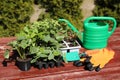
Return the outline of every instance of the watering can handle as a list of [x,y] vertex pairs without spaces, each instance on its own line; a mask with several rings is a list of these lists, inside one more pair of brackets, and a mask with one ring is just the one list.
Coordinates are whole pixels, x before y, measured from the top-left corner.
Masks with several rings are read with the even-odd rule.
[[87,18],[84,22],[85,23],[89,23],[90,20],[111,20],[113,22],[113,26],[111,30],[111,31],[108,32],[108,37],[110,37],[115,30],[116,28],[117,23],[115,19],[112,17],[91,17]]

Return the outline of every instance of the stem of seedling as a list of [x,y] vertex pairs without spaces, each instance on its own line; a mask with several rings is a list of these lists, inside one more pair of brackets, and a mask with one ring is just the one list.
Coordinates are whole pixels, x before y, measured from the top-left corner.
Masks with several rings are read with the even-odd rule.
[[24,58],[21,54],[18,48],[16,48],[17,51],[21,58],[24,59]]

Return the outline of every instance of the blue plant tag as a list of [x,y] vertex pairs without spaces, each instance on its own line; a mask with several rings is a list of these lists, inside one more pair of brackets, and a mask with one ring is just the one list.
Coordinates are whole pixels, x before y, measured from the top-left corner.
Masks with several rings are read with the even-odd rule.
[[80,60],[79,53],[78,51],[73,51],[75,52],[67,52],[66,55],[66,60],[69,61],[73,61]]

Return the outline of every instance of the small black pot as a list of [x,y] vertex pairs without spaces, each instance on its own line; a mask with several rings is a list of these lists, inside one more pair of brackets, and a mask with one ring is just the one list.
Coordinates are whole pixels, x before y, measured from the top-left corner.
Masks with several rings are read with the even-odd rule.
[[55,62],[55,66],[57,67],[64,66],[64,65],[61,60],[59,60]]
[[55,66],[55,61],[52,61],[52,60],[48,62],[48,64],[50,68],[54,68]]
[[43,61],[38,61],[40,62],[36,62],[36,67],[39,69],[43,69],[41,68],[47,69],[49,67],[48,63]]
[[63,58],[60,54],[60,56],[56,56],[55,58],[56,62],[55,60],[55,66],[57,67],[64,66],[63,62]]
[[36,65],[36,68],[41,69],[43,68],[43,66],[42,62],[38,62],[38,60],[35,65]]
[[42,64],[45,70],[46,69],[49,67],[48,63],[43,61]]
[[23,60],[21,58],[17,57],[16,60],[16,66],[22,71],[26,71],[30,70],[31,66],[31,58],[30,58]]

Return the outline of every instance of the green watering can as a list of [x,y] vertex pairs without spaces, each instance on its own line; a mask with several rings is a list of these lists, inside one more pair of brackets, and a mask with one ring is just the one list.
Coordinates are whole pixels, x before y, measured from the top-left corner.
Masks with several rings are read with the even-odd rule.
[[[59,21],[63,21],[66,22],[69,27],[75,32],[77,33],[75,34],[79,34],[77,35],[83,39],[81,39],[83,47],[87,49],[99,49],[103,48],[107,46],[108,39],[112,34],[114,31],[116,27],[116,20],[112,17],[91,17],[87,18],[84,22],[84,30],[83,32],[79,32],[68,20],[64,19],[59,19]],[[104,22],[103,21],[103,20],[110,21],[111,21],[113,22],[113,26],[111,30],[109,32],[109,24],[108,24]]]

